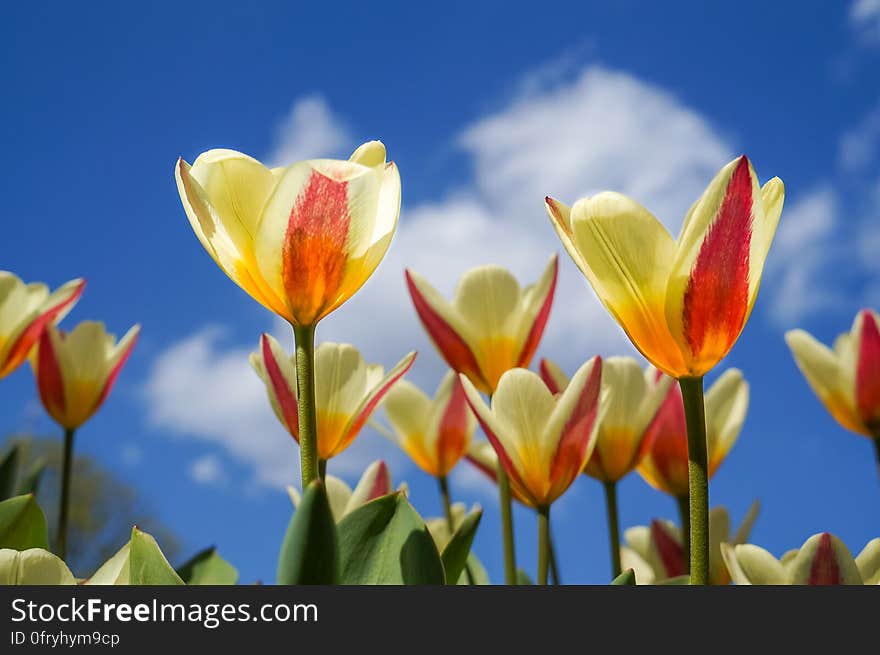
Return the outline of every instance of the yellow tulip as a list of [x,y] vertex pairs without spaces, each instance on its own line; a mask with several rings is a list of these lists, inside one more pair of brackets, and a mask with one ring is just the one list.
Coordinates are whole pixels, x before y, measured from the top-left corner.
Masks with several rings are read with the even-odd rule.
[[140,325],[135,325],[117,342],[115,336],[107,333],[103,322],[85,321],[77,325],[69,334],[48,324],[40,339],[33,362],[40,398],[46,410],[56,422],[67,430],[74,430],[87,421],[100,407],[107,397],[122,367],[130,355],[139,335]]
[[[357,350],[351,345],[326,342],[317,347],[315,355],[315,368],[318,459],[325,461],[341,453],[351,444],[369,418],[392,387],[412,366],[416,353],[410,352],[385,375],[382,365],[367,364]],[[294,361],[272,336],[263,333],[259,350],[250,355],[251,365],[265,384],[271,405],[278,419],[298,443],[300,431],[298,412],[296,375]]]
[[494,265],[477,267],[466,272],[458,283],[453,301],[449,302],[420,275],[408,269],[406,273],[407,285],[418,316],[439,352],[454,371],[465,374],[479,390],[485,393],[493,393],[503,373],[513,368],[528,366],[542,336],[552,305],[557,275],[557,258],[554,254],[538,282],[523,289],[508,270]]
[[652,364],[672,378],[701,377],[728,353],[745,325],[757,296],[764,263],[777,227],[783,204],[784,186],[776,177],[761,187],[749,161],[744,155],[724,166],[686,215],[678,240],[674,240],[659,220],[641,205],[620,193],[606,192],[580,200],[571,208],[548,196],[545,208],[564,246],[593,287],[601,301],[625,331],[635,346]]
[[38,341],[46,325],[59,321],[67,314],[81,295],[85,285],[85,280],[79,279],[70,281],[51,294],[46,286],[41,283],[26,284],[15,275],[6,271],[0,271],[0,379],[10,374],[27,358]]
[[786,339],[798,366],[813,390],[836,420],[846,429],[876,439],[880,449],[880,316],[867,308],[857,315],[850,332],[840,335],[835,342],[832,351],[803,330],[791,330],[786,335]]
[[230,150],[215,149],[199,155],[192,166],[179,159],[175,171],[179,195],[193,229],[205,249],[228,276],[257,301],[295,326],[311,326],[340,306],[364,284],[384,257],[397,225],[400,203],[400,178],[395,164],[385,162],[386,150],[382,143],[374,140],[359,147],[348,160],[315,159],[271,169],[245,154]]
[[437,478],[445,478],[466,452],[475,431],[476,423],[457,375],[450,371],[443,379],[433,399],[429,397],[415,385],[405,380],[400,381],[387,394],[384,404],[385,411],[393,430],[392,437],[423,471]]

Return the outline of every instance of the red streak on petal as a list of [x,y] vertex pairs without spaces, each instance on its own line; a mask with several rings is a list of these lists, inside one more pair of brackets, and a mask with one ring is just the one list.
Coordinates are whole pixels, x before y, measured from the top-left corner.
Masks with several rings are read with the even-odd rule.
[[752,221],[752,185],[748,159],[742,155],[733,173],[717,215],[706,234],[690,275],[684,298],[684,312],[683,319],[684,333],[692,351],[696,356],[706,347],[725,355],[742,329],[748,309],[749,283],[749,261]]
[[857,404],[861,417],[867,425],[880,428],[880,330],[872,312],[868,310],[863,310],[856,377],[856,396]]
[[77,301],[82,294],[86,283],[83,279],[68,297],[42,314],[36,317],[19,336],[8,352],[5,360],[0,367],[4,374],[9,373],[20,365],[27,357],[33,346],[39,341],[46,326],[54,321],[64,310]]
[[601,386],[602,360],[598,355],[571,415],[565,425],[551,465],[550,477],[551,487],[568,479],[568,484],[579,473],[584,459],[584,455],[589,445],[593,427],[598,412],[599,398]]
[[264,365],[275,395],[285,420],[286,428],[298,443],[298,413],[297,402],[293,392],[289,386],[276,360],[266,333],[261,336],[261,347]]
[[442,416],[438,430],[438,438],[436,443],[438,468],[442,475],[447,474],[452,467],[456,464],[465,447],[470,409],[467,402],[466,394],[460,381],[456,376],[450,398]]
[[659,521],[653,520],[651,524],[651,536],[664,568],[666,572],[666,577],[675,577],[683,575],[687,573],[684,560],[684,550],[682,544],[677,541],[666,531],[666,527]]
[[837,585],[841,584],[841,577],[838,563],[834,552],[830,534],[826,532],[821,535],[818,547],[812,562],[808,582],[809,585]]
[[546,359],[541,359],[539,366],[539,373],[542,380],[553,395],[555,395],[562,390],[556,380],[548,365]]
[[493,467],[486,465],[485,463],[469,454],[464,457],[480,471],[493,481],[497,483],[497,470]]
[[36,374],[38,390],[41,400],[46,409],[53,418],[64,416],[66,408],[63,379],[52,341],[48,331],[44,330],[40,336],[37,357],[37,374]]
[[488,386],[483,377],[473,352],[465,342],[456,332],[433,308],[419,290],[408,269],[405,273],[408,289],[416,311],[426,331],[444,359],[451,368],[458,373],[463,373],[469,377],[474,384],[487,390]]
[[368,495],[367,501],[372,500],[391,493],[391,482],[389,470],[384,460],[380,460],[377,468],[377,472],[372,486]]
[[103,388],[91,412],[96,411],[106,399],[110,392],[123,366],[129,358],[140,334],[136,334],[131,340],[115,365],[108,375]]
[[350,223],[346,181],[336,181],[313,170],[307,184],[297,198],[291,210],[282,251],[282,279],[292,314],[299,324],[306,325],[315,323],[333,302],[342,284],[347,257],[347,241]]
[[546,296],[526,339],[519,357],[517,366],[527,368],[538,346],[549,317],[553,302],[557,282],[558,272],[558,259],[554,257],[553,270],[553,277]]
[[395,375],[388,379],[366,404],[358,416],[354,418],[345,435],[341,440],[341,443],[349,443],[360,430],[381,402],[384,397],[394,384],[408,372],[412,366],[415,360],[415,354],[409,360]]
[[676,496],[687,494],[688,490],[687,480],[688,458],[686,423],[682,397],[678,382],[674,381],[671,385],[668,393],[647,430],[644,443],[658,472],[662,477],[668,492]]

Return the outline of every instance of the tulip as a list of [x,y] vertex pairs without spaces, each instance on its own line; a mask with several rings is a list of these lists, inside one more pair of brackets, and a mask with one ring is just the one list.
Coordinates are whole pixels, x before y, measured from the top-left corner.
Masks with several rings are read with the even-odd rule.
[[724,166],[686,215],[677,242],[648,210],[620,193],[606,192],[579,200],[571,209],[553,198],[546,198],[546,209],[564,246],[591,284],[602,302],[621,326],[637,349],[657,368],[680,381],[688,419],[689,487],[692,582],[703,585],[708,577],[708,485],[702,377],[728,353],[744,327],[756,299],[764,264],[781,214],[785,190],[780,179],[774,178],[761,187],[749,161],[744,155]]
[[476,426],[476,422],[468,406],[464,391],[456,374],[450,371],[443,379],[433,399],[429,397],[415,385],[405,380],[401,381],[390,390],[384,402],[385,411],[393,430],[391,437],[413,460],[424,471],[437,479],[446,516],[451,527],[452,521],[448,475],[467,450]]
[[0,585],[6,586],[19,585],[76,585],[77,581],[63,560],[48,551],[38,548],[32,548],[20,551],[3,547],[0,551]]
[[179,194],[190,223],[200,242],[224,272],[248,294],[293,325],[297,349],[297,372],[298,378],[303,488],[317,476],[316,423],[314,407],[314,332],[316,323],[340,306],[364,284],[383,258],[396,228],[400,204],[400,178],[395,164],[386,162],[385,145],[374,140],[359,147],[348,161],[316,159],[271,169],[245,154],[229,150],[211,150],[200,155],[192,166],[179,158],[175,172]]
[[[326,342],[319,345],[315,353],[315,379],[318,438],[316,446],[322,478],[326,462],[348,448],[391,388],[412,366],[417,353],[411,352],[395,365],[386,376],[381,365],[366,363],[358,351],[351,345]],[[297,399],[297,379],[294,358],[287,354],[275,338],[267,334],[261,336],[260,349],[250,355],[251,365],[265,384],[270,403],[278,419],[288,432],[302,447],[301,430]]]
[[[596,445],[583,473],[602,481],[605,492],[612,561],[612,578],[621,574],[618,510],[617,505],[617,482],[635,468],[646,451],[648,428],[661,403],[670,392],[671,378],[660,376],[650,366],[645,372],[632,357],[610,357],[603,362],[602,386],[610,391],[606,413],[597,430]],[[541,377],[552,392],[557,393],[568,387],[569,380],[559,366],[547,359],[542,359],[540,366]]]
[[[412,270],[406,270],[406,281],[416,311],[424,327],[443,358],[454,371],[466,375],[477,388],[490,395],[494,392],[503,373],[513,368],[528,366],[537,348],[550,313],[557,279],[558,261],[555,253],[538,282],[523,289],[510,272],[498,266],[482,266],[466,271],[458,284],[451,304],[423,278]],[[499,467],[498,480],[503,542],[505,550],[505,582],[514,585],[516,577],[510,486],[503,469]]]
[[549,560],[549,516],[551,504],[564,493],[584,467],[595,445],[596,429],[601,419],[600,397],[602,361],[597,357],[587,362],[576,372],[567,388],[555,397],[538,376],[527,369],[513,369],[503,374],[489,408],[474,385],[465,375],[461,377],[469,403],[495,451],[512,487],[525,503],[537,510],[539,519],[539,546],[538,581],[546,585]]
[[786,552],[780,561],[764,549],[750,544],[733,545],[721,544],[721,554],[734,582],[738,585],[880,585],[880,538],[872,539],[855,559],[844,543],[827,532],[811,536],[800,549]]
[[798,366],[813,390],[831,414],[845,428],[874,440],[878,466],[880,470],[880,316],[868,309],[864,309],[856,316],[851,332],[840,335],[834,344],[833,350],[823,345],[803,330],[791,330],[785,336]]
[[[624,568],[634,568],[638,584],[657,584],[687,575],[688,562],[682,538],[683,532],[670,521],[653,520],[650,526],[637,526],[627,529],[624,534],[626,543],[620,550]],[[709,583],[715,585],[726,585],[730,583],[731,577],[721,557],[721,547],[722,543],[741,544],[746,543],[759,510],[759,504],[755,500],[734,536],[730,534],[730,519],[725,507],[714,507],[710,512],[710,572]]]
[[[378,460],[372,463],[366,468],[359,481],[353,490],[341,479],[331,475],[327,475],[324,480],[325,488],[333,518],[338,523],[347,515],[370,501],[393,492],[394,490],[389,469],[384,461]],[[301,501],[300,493],[292,486],[288,486],[287,490],[294,508],[298,508]],[[406,494],[406,484],[401,484],[397,490]]]
[[38,341],[46,325],[60,321],[72,308],[82,293],[86,281],[81,279],[72,280],[50,294],[46,285],[39,283],[26,284],[11,272],[0,271],[0,380],[11,373],[27,358]]
[[50,324],[46,326],[40,338],[32,364],[41,401],[48,414],[65,430],[65,435],[58,526],[58,554],[63,560],[66,550],[67,523],[74,437],[76,430],[96,412],[107,398],[123,366],[130,355],[139,335],[140,325],[135,325],[117,342],[114,334],[107,334],[103,322],[83,321],[68,334]]

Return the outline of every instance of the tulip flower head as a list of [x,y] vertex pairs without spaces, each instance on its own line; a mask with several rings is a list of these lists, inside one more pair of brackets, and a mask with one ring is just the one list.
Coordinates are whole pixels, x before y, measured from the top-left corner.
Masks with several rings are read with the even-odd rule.
[[465,375],[460,376],[469,402],[510,480],[511,488],[526,504],[540,510],[547,508],[564,493],[582,470],[596,443],[596,429],[602,417],[604,402],[600,402],[602,363],[600,358],[594,357],[578,370],[565,390],[555,397],[537,374],[525,369],[512,369],[503,375],[491,400],[491,409],[485,402],[475,386]]
[[[650,425],[646,436],[648,447],[637,469],[641,476],[654,487],[677,498],[688,496],[688,462],[687,429],[682,398],[678,383],[674,382]],[[708,474],[711,478],[738,438],[747,413],[749,398],[749,386],[738,369],[729,369],[723,373],[707,391],[705,397],[705,411],[707,431]]]
[[139,335],[140,325],[134,325],[117,343],[115,335],[107,333],[103,322],[83,321],[68,334],[51,324],[46,326],[35,352],[33,363],[39,395],[45,409],[56,422],[67,430],[75,430],[88,420],[101,406],[109,394],[123,366],[130,355]]
[[400,204],[400,178],[395,164],[386,162],[384,144],[374,141],[361,145],[348,160],[316,159],[271,169],[245,154],[230,150],[216,149],[201,154],[191,166],[180,158],[174,171],[180,197],[193,229],[205,249],[228,276],[257,301],[295,326],[311,326],[340,306],[360,288],[382,260],[396,228]]
[[[626,545],[621,548],[622,568],[631,568],[635,571],[637,584],[652,584],[686,575],[688,566],[683,545],[681,530],[671,521],[653,520],[650,526],[635,526],[624,531]],[[730,519],[725,507],[714,507],[709,514],[710,568],[709,583],[715,585],[727,585],[732,580],[721,556],[721,544],[746,544],[759,509],[757,500],[749,509],[746,516],[734,535],[730,535]]]
[[465,273],[459,282],[451,304],[421,276],[410,269],[406,273],[407,285],[418,316],[436,347],[449,366],[457,372],[465,374],[479,390],[493,394],[503,373],[509,369],[528,366],[536,350],[549,316],[556,284],[558,263],[554,254],[538,282],[523,289],[508,270],[494,265],[477,267]]
[[880,315],[866,308],[858,314],[850,332],[840,335],[835,342],[833,349],[829,349],[803,330],[791,330],[786,335],[786,339],[798,366],[813,390],[836,420],[846,429],[880,440]]
[[[364,472],[353,490],[340,478],[328,474],[324,480],[325,488],[333,518],[337,523],[350,513],[370,501],[394,492],[390,471],[384,461],[378,460],[370,464]],[[295,508],[299,507],[301,500],[301,496],[298,490],[292,486],[288,486],[287,491]],[[406,485],[402,483],[397,490],[406,494]]]
[[811,536],[799,550],[789,551],[779,560],[762,548],[749,544],[736,545],[722,544],[721,549],[722,557],[736,585],[880,585],[880,538],[872,539],[855,559],[842,541],[827,532]]
[[[672,380],[665,376],[658,376],[656,370],[650,367],[645,372],[632,357],[609,357],[603,361],[602,376],[602,386],[610,391],[606,410],[597,430],[596,445],[583,472],[603,482],[616,482],[634,469],[646,451],[648,428],[663,400],[670,392]],[[542,359],[540,366],[541,376],[552,393],[559,393],[568,386],[569,381],[559,366],[547,359]]]
[[415,385],[403,379],[387,393],[384,403],[385,411],[393,430],[395,440],[420,468],[430,475],[440,478],[446,477],[466,452],[475,431],[476,422],[469,408],[465,394],[457,375],[451,370],[443,379],[433,399],[429,397]]
[[50,294],[46,285],[39,283],[26,284],[11,272],[0,271],[0,380],[11,373],[27,358],[38,341],[46,325],[59,321],[68,313],[81,295],[86,281],[81,279],[72,280]]
[[724,166],[686,215],[677,242],[648,210],[624,195],[610,191],[579,200],[571,209],[553,198],[546,198],[546,209],[563,244],[611,314],[623,328],[637,349],[656,367],[671,377],[702,377],[728,353],[744,327],[756,299],[764,264],[781,214],[784,192],[782,181],[775,177],[761,188],[749,160],[744,155]]
[[[318,458],[327,460],[339,454],[349,446],[391,388],[412,366],[416,353],[411,352],[395,365],[386,376],[381,365],[367,364],[352,345],[326,342],[319,345],[315,353],[315,372],[318,443]],[[286,353],[277,340],[263,333],[259,350],[250,355],[251,365],[265,384],[271,405],[280,422],[295,439],[299,442],[299,430],[296,376],[294,359]]]

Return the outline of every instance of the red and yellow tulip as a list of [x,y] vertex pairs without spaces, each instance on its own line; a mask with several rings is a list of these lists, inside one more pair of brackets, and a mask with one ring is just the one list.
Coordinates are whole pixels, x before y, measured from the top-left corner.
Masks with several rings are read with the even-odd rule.
[[[337,523],[350,513],[370,501],[393,492],[391,474],[385,462],[377,459],[366,468],[354,489],[350,488],[343,480],[332,475],[325,476],[324,482],[327,496],[332,516]],[[287,486],[288,494],[295,508],[299,507],[301,500],[301,496],[298,490],[292,486]],[[406,492],[406,487],[402,482],[397,491]]]
[[11,272],[0,271],[0,380],[12,373],[29,355],[40,338],[45,326],[61,320],[71,309],[82,293],[86,282],[81,279],[72,280],[50,294],[47,286],[41,283],[26,284]]
[[[638,467],[638,471],[645,480],[657,489],[678,498],[688,497],[688,453],[687,430],[681,392],[675,381],[648,428],[647,440],[648,448]],[[729,369],[723,373],[709,389],[705,396],[705,410],[707,429],[708,472],[710,479],[734,445],[744,422],[749,403],[749,386],[738,369]]]
[[528,366],[537,348],[551,310],[557,277],[558,259],[554,254],[538,282],[523,289],[508,270],[494,265],[477,267],[466,272],[458,284],[453,301],[449,302],[421,276],[412,270],[406,272],[407,285],[418,316],[433,342],[449,366],[457,372],[465,374],[479,390],[493,394],[503,373],[513,368]]
[[563,244],[603,302],[637,348],[654,366],[673,378],[702,377],[728,353],[744,327],[756,299],[764,264],[781,214],[785,189],[780,179],[774,178],[761,187],[749,161],[744,155],[724,166],[686,215],[678,240],[674,240],[659,220],[637,202],[619,193],[605,192],[579,200],[571,209],[553,198],[546,198],[546,209]]
[[315,159],[271,169],[241,152],[218,149],[202,153],[191,166],[180,158],[174,171],[180,197],[193,229],[205,249],[228,276],[257,301],[295,326],[311,326],[340,306],[364,284],[384,257],[397,225],[400,203],[400,179],[395,163],[386,163],[385,146],[376,140],[360,146],[348,160]]
[[136,324],[117,342],[115,336],[107,333],[103,323],[85,320],[68,333],[48,324],[41,337],[32,363],[35,372],[40,399],[47,412],[60,425],[68,430],[75,430],[88,420],[100,407],[109,394],[124,364],[130,355],[139,335],[140,327]]
[[473,383],[465,375],[461,377],[469,403],[510,480],[511,488],[526,504],[539,510],[547,508],[567,490],[589,459],[596,442],[596,430],[601,418],[600,400],[602,361],[596,356],[582,366],[575,374],[567,388],[555,397],[536,373],[520,368],[513,369],[502,375],[489,408]]
[[[606,410],[597,430],[596,445],[583,473],[604,482],[616,482],[634,469],[646,451],[648,428],[662,402],[669,392],[672,380],[665,376],[658,376],[652,367],[644,371],[632,357],[609,357],[603,361],[602,376],[602,386],[610,391]],[[558,393],[568,387],[569,380],[559,366],[547,359],[542,359],[540,366],[541,377],[552,393]]]
[[880,315],[866,308],[857,315],[850,332],[839,336],[831,349],[822,344],[806,332],[800,329],[789,331],[785,336],[798,366],[813,390],[831,414],[843,427],[854,432],[880,440]]
[[450,371],[443,379],[432,399],[415,385],[403,379],[387,393],[384,403],[385,411],[393,430],[393,438],[423,471],[437,478],[445,478],[467,451],[475,430],[476,422],[471,412],[463,389],[457,375]]
[[[350,445],[393,385],[409,370],[416,356],[415,352],[409,353],[385,375],[382,365],[366,363],[358,351],[351,345],[326,342],[317,347],[315,355],[315,369],[318,458],[327,460],[341,453]],[[278,419],[291,435],[299,442],[299,428],[296,375],[294,360],[272,336],[263,333],[259,350],[251,354],[250,361],[254,369],[265,384],[271,405]]]

